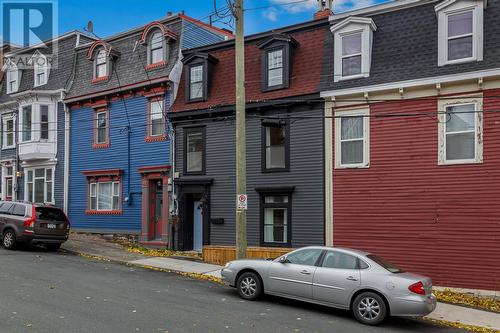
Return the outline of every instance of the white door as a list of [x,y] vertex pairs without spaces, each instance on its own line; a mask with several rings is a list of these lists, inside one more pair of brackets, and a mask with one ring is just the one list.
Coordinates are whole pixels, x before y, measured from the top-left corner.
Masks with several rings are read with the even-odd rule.
[[193,204],[193,250],[196,251],[200,252],[202,251],[203,241],[203,228],[202,207],[202,203],[199,201],[195,201]]

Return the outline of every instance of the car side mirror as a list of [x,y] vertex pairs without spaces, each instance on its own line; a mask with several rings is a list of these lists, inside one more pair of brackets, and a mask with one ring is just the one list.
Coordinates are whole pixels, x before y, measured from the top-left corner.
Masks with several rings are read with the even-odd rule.
[[289,262],[286,256],[282,256],[279,260],[279,264],[280,263],[284,264]]

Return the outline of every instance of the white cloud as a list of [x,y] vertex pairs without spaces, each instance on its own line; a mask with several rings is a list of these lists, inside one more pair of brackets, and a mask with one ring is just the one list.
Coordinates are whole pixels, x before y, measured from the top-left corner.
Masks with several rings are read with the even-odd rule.
[[[285,11],[291,13],[298,13],[302,12],[315,11],[317,7],[317,0],[306,0],[302,2],[294,3],[299,0],[270,0],[270,4],[275,4],[281,7]],[[337,13],[355,9],[371,6],[381,2],[380,0],[333,0],[333,4],[334,10]],[[277,12],[275,8],[275,15],[277,15]]]
[[265,10],[262,15],[267,19],[274,22],[275,21],[277,21],[278,15],[278,10],[274,7],[270,7]]

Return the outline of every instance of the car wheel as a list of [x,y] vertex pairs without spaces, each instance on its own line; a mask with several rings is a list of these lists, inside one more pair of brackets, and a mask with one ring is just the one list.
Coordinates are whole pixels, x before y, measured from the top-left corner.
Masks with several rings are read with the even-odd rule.
[[60,243],[51,243],[49,244],[45,244],[46,247],[48,251],[52,251],[55,252],[59,250],[62,244]]
[[246,300],[254,300],[258,299],[261,295],[263,290],[261,281],[259,276],[252,272],[246,272],[241,275],[238,279],[237,283],[237,287],[240,297]]
[[12,230],[6,230],[4,234],[2,240],[2,246],[6,249],[11,250],[15,248],[16,244],[16,235],[14,231]]
[[371,325],[378,325],[386,318],[387,314],[387,307],[385,301],[378,294],[371,292],[364,292],[356,297],[353,303],[352,308],[353,313],[356,319],[360,322],[364,324]]

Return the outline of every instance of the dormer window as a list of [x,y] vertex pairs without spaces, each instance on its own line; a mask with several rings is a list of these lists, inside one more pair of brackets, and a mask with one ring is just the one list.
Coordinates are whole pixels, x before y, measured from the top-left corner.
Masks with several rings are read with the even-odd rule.
[[20,72],[15,64],[10,64],[7,70],[6,80],[7,86],[7,94],[14,93],[18,91],[19,87]]
[[189,91],[191,101],[192,100],[203,98],[204,93],[203,90],[203,64],[198,64],[200,65],[192,65],[190,68]]
[[460,0],[449,0],[441,3],[435,7],[438,18],[438,66],[475,61],[481,61],[483,58],[483,18],[484,4],[485,0],[466,1]]
[[95,77],[96,79],[105,77],[108,75],[107,70],[107,57],[106,52],[104,49],[100,49],[102,50],[99,50],[95,59]]
[[351,34],[342,37],[342,77],[346,77],[354,75],[358,75],[362,73],[362,33],[360,32],[358,33]]
[[276,49],[278,50],[267,51],[268,56],[267,77],[269,87],[281,86],[284,80],[283,77],[283,49]]
[[160,31],[158,31],[153,33],[150,39],[149,48],[148,63],[149,65],[154,64],[156,64],[165,61],[165,47],[164,38]]
[[267,91],[288,88],[290,82],[292,57],[294,48],[298,46],[298,44],[292,37],[282,34],[277,34],[258,45],[258,46],[262,51],[261,63],[262,61],[262,90]]
[[188,56],[182,60],[185,65],[185,70],[186,98],[188,102],[205,101],[208,97],[210,83],[214,65],[217,61],[217,59],[210,55],[205,53],[196,53]]
[[36,87],[41,86],[47,84],[48,78],[49,66],[47,58],[43,55],[38,55],[33,58],[34,76],[34,86]]
[[370,76],[371,59],[373,38],[373,33],[377,28],[372,19],[368,18],[350,17],[331,27],[331,30],[334,35],[334,83],[343,80],[362,78]]

